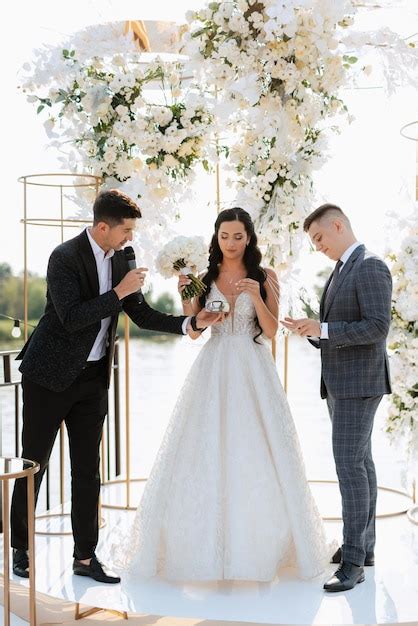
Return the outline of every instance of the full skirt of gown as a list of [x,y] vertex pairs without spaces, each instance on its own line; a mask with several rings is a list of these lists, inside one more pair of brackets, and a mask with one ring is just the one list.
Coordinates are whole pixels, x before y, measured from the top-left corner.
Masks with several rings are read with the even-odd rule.
[[[116,564],[126,570],[130,578],[158,576],[168,580],[198,581],[205,580],[234,580],[271,581],[284,566],[297,567],[299,577],[310,578],[321,573],[335,547],[327,543],[322,522],[307,481],[298,438],[285,393],[281,385],[269,347],[260,339],[255,342],[254,308],[248,295],[243,293],[237,299],[234,315],[219,328],[215,328],[193,364],[181,391],[137,511],[126,549],[116,550]],[[221,292],[213,285],[211,296],[222,298]]]

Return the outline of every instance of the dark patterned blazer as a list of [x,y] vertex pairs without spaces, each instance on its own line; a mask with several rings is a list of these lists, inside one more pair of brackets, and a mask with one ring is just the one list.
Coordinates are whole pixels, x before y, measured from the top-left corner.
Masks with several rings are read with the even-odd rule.
[[336,398],[365,397],[376,396],[391,393],[390,378],[386,344],[391,318],[391,304],[392,282],[390,271],[385,263],[377,256],[366,250],[365,245],[360,245],[353,252],[341,269],[331,296],[326,300],[325,296],[331,277],[325,286],[320,305],[320,321],[328,323],[329,339],[320,340],[322,370],[321,375],[321,397],[325,398],[329,393]]
[[[144,301],[140,302],[137,294],[133,294],[120,301],[113,289],[100,296],[96,262],[86,231],[56,247],[50,256],[47,273],[47,300],[44,315],[17,358],[22,360],[20,367],[22,374],[32,381],[55,392],[67,389],[82,371],[100,329],[102,319],[111,316],[108,338],[107,361],[108,383],[109,385],[118,316],[123,309],[138,326],[146,329],[169,333],[182,334],[182,324],[185,317],[167,315],[153,309]],[[112,286],[116,286],[129,270],[124,253],[118,250],[112,258]]]

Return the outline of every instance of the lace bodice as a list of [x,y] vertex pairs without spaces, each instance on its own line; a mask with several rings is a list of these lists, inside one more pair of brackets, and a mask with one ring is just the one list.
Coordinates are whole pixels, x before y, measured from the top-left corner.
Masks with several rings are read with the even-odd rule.
[[[254,305],[248,293],[240,293],[235,300],[235,304],[231,307],[231,311],[224,323],[216,325],[211,328],[212,337],[228,335],[248,335],[252,337],[256,335],[259,331],[255,321],[256,315]],[[211,288],[207,297],[207,301],[220,300],[224,302],[229,302],[213,281]]]

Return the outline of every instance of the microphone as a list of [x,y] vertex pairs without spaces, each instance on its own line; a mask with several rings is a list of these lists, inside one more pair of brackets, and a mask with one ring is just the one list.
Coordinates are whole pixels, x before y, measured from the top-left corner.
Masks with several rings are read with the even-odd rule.
[[[129,270],[137,269],[136,268],[136,259],[134,250],[132,246],[126,246],[123,251],[128,265]],[[140,304],[144,302],[144,297],[140,288],[137,292],[139,305]]]

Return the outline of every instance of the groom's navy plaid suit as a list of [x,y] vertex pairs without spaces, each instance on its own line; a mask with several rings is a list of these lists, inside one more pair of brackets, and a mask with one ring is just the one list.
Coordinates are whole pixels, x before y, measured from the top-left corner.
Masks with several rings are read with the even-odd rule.
[[373,552],[375,541],[375,518],[377,491],[376,475],[371,450],[371,438],[374,416],[382,396],[391,392],[388,362],[386,351],[386,338],[390,327],[392,279],[389,270],[383,261],[360,245],[352,253],[330,285],[332,276],[325,287],[321,301],[320,322],[327,322],[329,339],[320,339],[322,371],[321,376],[321,397],[327,399],[332,425],[333,450],[342,499],[344,529],[343,534],[343,560],[363,566],[366,552]]

